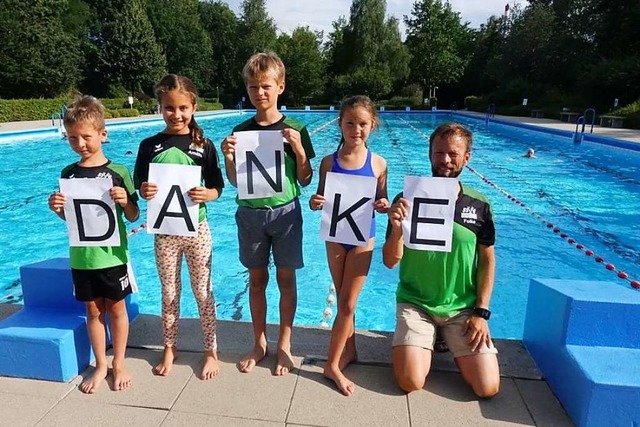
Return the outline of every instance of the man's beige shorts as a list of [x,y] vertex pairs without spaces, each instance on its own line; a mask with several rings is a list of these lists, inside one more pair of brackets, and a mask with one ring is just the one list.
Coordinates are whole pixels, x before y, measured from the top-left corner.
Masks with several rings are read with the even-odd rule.
[[393,346],[418,346],[433,351],[436,335],[436,329],[438,329],[454,357],[454,358],[479,354],[497,354],[497,350],[493,344],[489,346],[483,343],[481,347],[474,352],[467,343],[468,337],[461,334],[464,324],[471,316],[472,310],[464,310],[452,317],[438,317],[429,315],[424,311],[413,305],[404,303],[397,303],[396,328],[393,339]]

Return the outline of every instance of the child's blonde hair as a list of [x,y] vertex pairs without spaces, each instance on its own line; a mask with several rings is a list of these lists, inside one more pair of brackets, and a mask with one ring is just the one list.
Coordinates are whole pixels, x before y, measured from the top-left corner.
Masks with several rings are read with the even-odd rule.
[[251,56],[244,65],[242,73],[245,84],[252,79],[258,79],[266,75],[275,79],[279,83],[284,82],[285,78],[285,68],[284,64],[278,55],[273,52],[261,52]]
[[[188,78],[184,76],[173,74],[166,74],[155,87],[155,95],[158,102],[162,107],[162,97],[168,92],[176,90],[181,92],[189,96],[194,107],[197,105],[198,97],[198,92],[194,83]],[[188,125],[192,142],[201,147],[205,144],[206,140],[204,137],[203,131],[196,122],[194,115]]]
[[[342,100],[339,115],[339,121],[341,121],[344,115],[346,110],[355,108],[359,107],[363,108],[371,115],[371,119],[373,123],[373,128],[377,128],[380,122],[375,106],[371,99],[367,96],[363,95],[355,95],[346,98]],[[344,143],[344,138],[342,135],[338,148],[342,147]]]
[[71,126],[80,123],[89,123],[93,125],[96,130],[101,130],[105,128],[105,107],[97,98],[87,95],[77,97],[68,105],[63,118],[63,122],[64,126]]

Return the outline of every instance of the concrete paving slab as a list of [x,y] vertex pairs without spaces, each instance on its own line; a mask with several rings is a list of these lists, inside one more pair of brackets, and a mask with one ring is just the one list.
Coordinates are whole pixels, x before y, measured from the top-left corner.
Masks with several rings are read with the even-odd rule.
[[562,406],[545,381],[540,381],[520,380],[516,379],[515,383],[525,403],[537,426],[545,426],[568,427],[575,425],[570,419]]
[[488,400],[478,400],[459,374],[439,372],[431,372],[424,390],[409,394],[409,407],[412,427],[442,425],[454,426],[469,425],[481,426],[512,425],[535,425],[533,420],[513,380],[503,378],[501,384],[501,391],[495,398]]
[[358,365],[354,364],[345,369],[345,374],[355,383],[357,388],[352,396],[346,397],[339,392],[332,381],[325,378],[322,373],[323,364],[304,364],[299,374],[299,378],[287,422],[294,424],[321,426],[346,425],[391,426],[409,426],[409,418],[406,396],[395,384],[390,368]]
[[88,426],[97,427],[109,427],[118,426],[155,427],[160,425],[167,415],[167,411],[145,408],[114,405],[95,402],[89,403],[76,399],[64,399],[38,423],[38,427],[84,427]]
[[0,420],[0,424],[14,427],[33,426],[42,418],[58,403],[59,399],[53,397],[29,396],[15,394],[11,393],[0,392]]
[[60,400],[76,388],[80,381],[78,376],[70,382],[65,383],[28,379],[5,377],[0,377],[0,389],[4,393],[9,393],[17,395],[33,396],[53,398]]
[[195,377],[191,378],[172,409],[181,412],[197,413],[284,423],[286,418],[297,379],[297,375],[302,359],[297,357],[293,358],[297,369],[289,374],[282,377],[273,376],[273,372],[276,362],[275,356],[270,355],[263,359],[251,373],[247,374],[239,372],[235,366],[242,354],[220,354],[220,375],[209,381],[201,381]]
[[[67,399],[78,400],[82,401],[85,405],[90,402],[94,403],[136,406],[150,408],[167,409],[171,408],[183,389],[194,373],[201,359],[201,355],[190,353],[180,353],[169,376],[163,377],[152,374],[152,369],[161,359],[162,352],[128,349],[126,362],[129,370],[133,377],[133,385],[128,389],[116,392],[112,390],[113,380],[111,373],[107,376],[107,383],[102,385],[96,394],[92,395],[84,394],[77,388],[70,393]],[[93,368],[89,368],[80,376],[85,377],[92,372]]]
[[195,427],[208,427],[212,426],[221,427],[284,427],[285,423],[266,421],[228,417],[213,415],[186,413],[175,411],[171,411],[163,423],[161,427],[180,427],[184,426]]

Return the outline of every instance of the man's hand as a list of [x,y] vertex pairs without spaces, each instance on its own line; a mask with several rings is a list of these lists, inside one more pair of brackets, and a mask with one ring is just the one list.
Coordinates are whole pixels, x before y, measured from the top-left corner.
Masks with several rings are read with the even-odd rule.
[[226,160],[232,162],[234,161],[236,147],[237,141],[237,137],[233,135],[228,135],[223,141],[221,145],[221,150]]
[[484,343],[488,347],[492,346],[487,320],[477,316],[472,316],[464,323],[462,330],[463,335],[467,336],[467,342],[471,347],[473,352],[477,352]]
[[399,200],[388,208],[388,217],[392,227],[395,229],[401,228],[402,222],[408,215],[408,202],[405,198],[400,198]]

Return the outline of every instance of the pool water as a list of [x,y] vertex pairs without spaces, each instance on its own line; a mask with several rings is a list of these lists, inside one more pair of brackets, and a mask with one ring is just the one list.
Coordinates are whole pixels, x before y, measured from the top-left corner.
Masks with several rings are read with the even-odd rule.
[[[430,176],[427,156],[428,142],[421,133],[427,134],[444,121],[460,121],[474,131],[474,151],[469,165],[573,238],[634,278],[640,279],[640,153],[591,143],[575,145],[569,139],[518,128],[447,114],[383,114],[380,129],[370,136],[369,145],[372,150],[386,158],[389,166],[389,198],[401,191],[405,175]],[[0,142],[0,221],[2,225],[0,264],[0,302],[21,302],[19,267],[24,264],[68,254],[66,227],[47,207],[47,196],[56,189],[60,170],[77,157],[60,137],[39,138]],[[493,315],[490,323],[493,337],[519,339],[522,335],[530,278],[553,278],[610,281],[612,286],[630,286],[547,228],[539,219],[466,169],[462,175],[462,181],[484,193],[492,202],[497,230],[497,273],[491,307]],[[247,273],[238,261],[235,210],[235,189],[228,184],[221,198],[210,204],[208,217],[214,241],[213,269],[212,276],[219,319],[250,321],[248,302]],[[308,199],[315,191],[318,179],[315,175],[312,184],[303,190],[305,267],[298,272],[298,308],[295,322],[299,325],[320,326],[331,281],[327,266],[324,243],[319,239],[320,213],[308,210]],[[370,274],[361,295],[356,316],[356,328],[393,331],[395,308],[394,302],[398,271],[384,268],[380,256],[386,224],[384,217],[379,215],[377,223],[377,240]],[[130,237],[130,253],[139,288],[142,312],[159,314],[161,294],[154,261],[152,236],[140,231]],[[109,143],[104,146],[105,154],[114,161],[125,164],[132,170],[139,141],[163,129],[161,121],[144,125],[109,127]],[[321,157],[334,151],[340,138],[335,113],[288,113],[307,124],[318,157],[312,160],[313,169],[317,172]],[[250,116],[246,114],[214,118],[199,118],[199,123],[217,146],[238,122]],[[197,308],[190,289],[185,265],[183,272],[182,316],[197,317]],[[278,322],[278,290],[272,273],[272,282],[268,288],[268,322]],[[536,148],[537,159],[522,158],[528,147]],[[131,229],[144,222],[146,205],[141,201],[141,220],[127,227]]]

